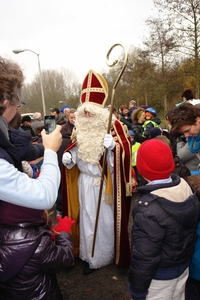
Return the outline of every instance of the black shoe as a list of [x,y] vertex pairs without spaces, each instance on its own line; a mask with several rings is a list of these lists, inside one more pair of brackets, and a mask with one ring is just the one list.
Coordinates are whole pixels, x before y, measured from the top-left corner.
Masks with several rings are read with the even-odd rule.
[[94,272],[96,270],[91,268],[90,269],[89,264],[86,264],[88,265],[84,268],[83,273],[84,275],[88,275]]

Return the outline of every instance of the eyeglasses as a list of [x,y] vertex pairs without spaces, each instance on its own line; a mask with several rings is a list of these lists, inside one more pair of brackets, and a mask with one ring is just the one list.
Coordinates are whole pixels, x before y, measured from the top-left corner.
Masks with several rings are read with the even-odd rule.
[[22,101],[21,100],[17,106],[17,110],[18,109],[22,108],[25,104],[26,103]]

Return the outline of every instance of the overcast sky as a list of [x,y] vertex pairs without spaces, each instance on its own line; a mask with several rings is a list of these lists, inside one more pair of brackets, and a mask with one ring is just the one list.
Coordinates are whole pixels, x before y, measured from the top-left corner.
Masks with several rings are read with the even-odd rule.
[[135,46],[139,46],[145,33],[144,20],[153,14],[153,0],[70,0],[0,0],[0,8],[1,14],[0,21],[1,35],[0,39],[1,43],[1,50],[0,55],[14,60],[20,64],[24,71],[26,78],[25,83],[31,82],[38,71],[37,56],[33,53],[27,51],[16,55],[11,51],[14,49],[30,49],[39,54],[40,62],[42,70],[53,69],[59,70],[63,67],[66,69],[73,70],[81,82],[90,68],[97,72],[101,72],[107,70],[106,59],[106,55],[111,46],[116,43],[121,43],[128,50],[131,45]]

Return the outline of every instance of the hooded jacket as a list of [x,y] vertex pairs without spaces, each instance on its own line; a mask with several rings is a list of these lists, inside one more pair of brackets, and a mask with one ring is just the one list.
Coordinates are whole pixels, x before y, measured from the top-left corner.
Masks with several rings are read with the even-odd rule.
[[28,299],[57,300],[63,299],[56,279],[56,273],[71,265],[73,261],[73,254],[72,239],[70,234],[66,232],[62,232],[56,236],[56,242],[52,242],[50,230],[44,228],[45,223],[40,225],[32,223],[19,223],[15,225],[1,225],[0,230],[0,238],[1,242],[0,253],[0,299],[9,300],[13,299],[26,300]]
[[133,215],[134,223],[132,231],[132,256],[131,265],[129,271],[129,278],[130,286],[134,299],[146,299],[138,296],[147,294],[152,279],[163,280],[167,280],[176,278],[182,274],[189,265],[193,252],[194,245],[196,237],[196,230],[199,217],[198,200],[189,185],[177,175],[171,175],[172,179],[172,183],[146,185],[137,188],[140,195],[133,209]]

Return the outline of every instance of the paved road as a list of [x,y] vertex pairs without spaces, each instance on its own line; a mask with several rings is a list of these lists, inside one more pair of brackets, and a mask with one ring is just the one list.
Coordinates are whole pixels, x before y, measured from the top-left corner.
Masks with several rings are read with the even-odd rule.
[[84,262],[76,258],[75,265],[64,272],[59,273],[57,276],[58,280],[63,296],[64,300],[70,299],[71,300],[95,300],[99,299],[112,300],[127,300],[131,299],[129,292],[127,290],[127,279],[128,271],[123,269],[118,268],[113,264],[97,270],[89,275],[83,275],[82,273],[84,266]]
[[[128,279],[128,270],[119,268],[114,264],[95,270],[92,274],[88,275],[83,275],[83,271],[85,264],[82,260],[76,259],[74,265],[65,271],[57,274],[58,281],[63,295],[63,300],[110,300],[130,300],[131,297],[127,289]],[[132,218],[130,215],[129,224],[129,231],[131,230],[132,222]],[[134,201],[134,196],[132,200],[132,206]]]

